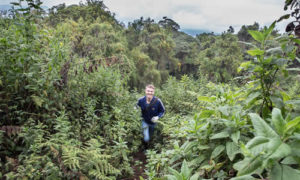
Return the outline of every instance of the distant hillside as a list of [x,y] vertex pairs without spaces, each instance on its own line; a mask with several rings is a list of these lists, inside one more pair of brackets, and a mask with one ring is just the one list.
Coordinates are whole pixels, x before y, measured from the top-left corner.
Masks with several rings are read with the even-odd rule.
[[179,31],[185,32],[185,33],[190,35],[194,37],[198,34],[206,33],[210,33],[211,31],[200,29],[182,29]]

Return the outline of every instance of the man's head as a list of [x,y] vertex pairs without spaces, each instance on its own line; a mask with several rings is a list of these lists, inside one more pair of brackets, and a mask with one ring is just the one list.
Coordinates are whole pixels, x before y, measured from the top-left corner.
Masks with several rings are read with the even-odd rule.
[[150,84],[148,84],[145,89],[145,93],[148,100],[149,98],[151,100],[152,99],[154,95],[155,89],[154,85]]

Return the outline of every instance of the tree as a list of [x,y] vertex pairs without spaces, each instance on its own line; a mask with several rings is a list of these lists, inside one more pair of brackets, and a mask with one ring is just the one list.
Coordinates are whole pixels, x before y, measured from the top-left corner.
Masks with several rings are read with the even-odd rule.
[[232,33],[233,35],[234,31],[234,28],[231,26],[229,26],[229,30],[228,28],[227,33]]
[[87,0],[86,4],[74,5],[66,6],[65,3],[54,6],[49,9],[49,15],[47,19],[47,21],[50,25],[55,26],[59,23],[66,20],[67,19],[71,19],[75,21],[78,21],[81,17],[86,22],[91,23],[97,19],[98,18],[99,18],[104,22],[108,22],[116,26],[120,26],[120,25],[116,19],[115,20],[114,14],[110,12],[104,4],[103,1],[95,0]]
[[178,24],[173,20],[164,16],[162,21],[161,19],[158,23],[160,26],[168,30],[173,31],[178,31],[180,28],[179,24]]
[[137,48],[145,54],[152,60],[156,62],[156,68],[160,73],[160,82],[166,81],[170,73],[175,72],[177,65],[178,61],[175,57],[175,51],[174,53],[175,44],[171,32],[163,28],[152,19],[150,18],[144,19],[142,16],[140,19],[136,20],[132,23],[129,23],[129,27],[126,31],[127,38],[129,46],[129,49],[133,49]]
[[233,78],[233,77],[237,75],[237,68],[242,60],[242,54],[241,49],[238,43],[238,39],[234,35],[229,33],[225,33],[220,36],[206,36],[207,42],[203,42],[203,50],[199,52],[198,57],[198,61],[200,65],[199,69],[201,74],[207,75],[210,80],[215,81],[226,82]]
[[193,37],[183,32],[177,31],[178,32],[173,32],[173,39],[175,43],[175,49],[174,47],[175,52],[175,56],[179,61],[178,68],[178,72],[176,72],[176,78],[180,78],[181,75],[188,74],[195,76],[197,76],[198,69],[198,65],[195,60],[200,49],[200,43],[199,39]]
[[130,57],[133,59],[135,66],[135,71],[132,75],[129,83],[131,87],[136,87],[139,89],[143,89],[147,84],[152,83],[156,85],[160,85],[161,83],[161,76],[160,71],[156,70],[157,62],[153,61],[148,55],[144,53],[138,48],[134,48],[130,53]]
[[259,25],[256,21],[253,25],[243,25],[240,30],[237,34],[238,38],[240,41],[244,41],[248,42],[254,40],[250,34],[249,35],[248,30],[259,30]]

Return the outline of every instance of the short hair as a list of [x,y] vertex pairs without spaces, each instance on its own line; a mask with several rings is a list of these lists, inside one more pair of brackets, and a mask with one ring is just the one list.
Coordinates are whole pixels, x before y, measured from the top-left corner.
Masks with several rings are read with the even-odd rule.
[[148,86],[147,84],[145,88],[150,88],[155,89],[155,86],[152,84],[148,84]]

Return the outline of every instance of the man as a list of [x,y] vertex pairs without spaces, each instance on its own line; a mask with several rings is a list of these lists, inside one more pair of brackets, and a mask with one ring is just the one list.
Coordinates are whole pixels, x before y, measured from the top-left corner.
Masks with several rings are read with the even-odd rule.
[[154,132],[155,127],[158,120],[160,118],[164,115],[165,111],[164,105],[160,99],[154,96],[155,89],[154,85],[150,84],[146,86],[145,91],[145,96],[140,98],[137,105],[141,108],[142,114],[142,118],[143,118],[142,122],[143,134],[144,138],[143,139],[143,143],[146,150],[149,146],[149,142]]

